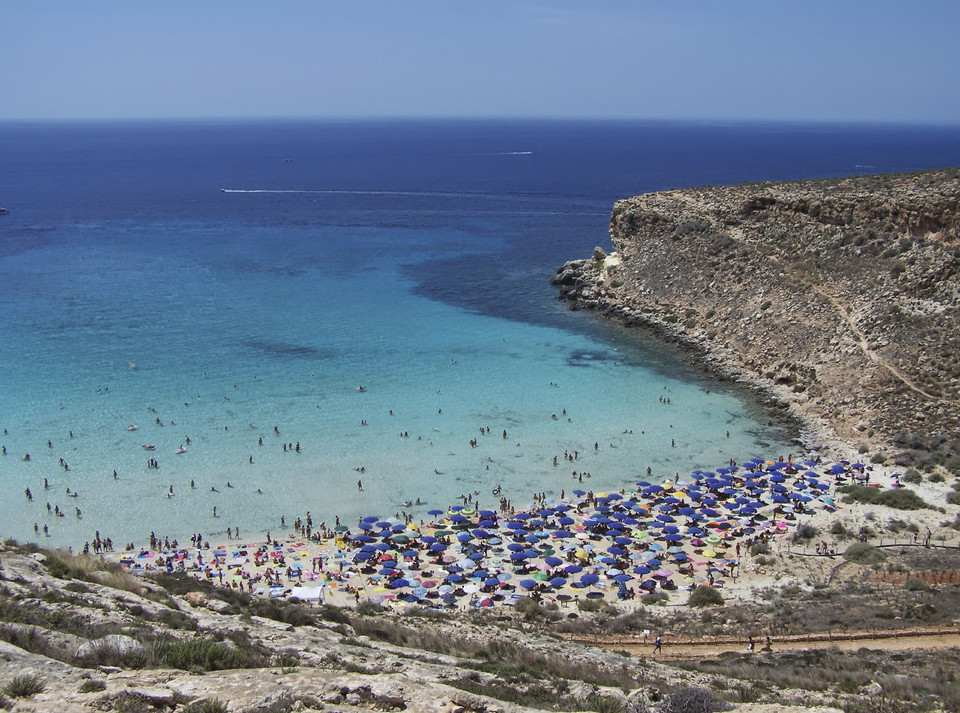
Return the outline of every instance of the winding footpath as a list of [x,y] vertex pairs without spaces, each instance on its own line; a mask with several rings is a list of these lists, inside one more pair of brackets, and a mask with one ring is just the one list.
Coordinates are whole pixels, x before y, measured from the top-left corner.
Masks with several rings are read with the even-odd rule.
[[[916,629],[893,631],[866,631],[831,633],[819,635],[772,637],[771,653],[834,649],[842,651],[856,651],[862,648],[886,651],[940,650],[960,647],[960,629],[943,627],[938,629]],[[748,639],[740,637],[699,639],[681,639],[674,641],[664,637],[661,651],[655,654],[653,650],[654,635],[645,638],[605,637],[566,637],[572,641],[618,651],[625,651],[634,656],[669,659],[697,659],[710,658],[729,653],[747,653]],[[769,653],[761,650],[765,639],[757,637],[755,654]]]

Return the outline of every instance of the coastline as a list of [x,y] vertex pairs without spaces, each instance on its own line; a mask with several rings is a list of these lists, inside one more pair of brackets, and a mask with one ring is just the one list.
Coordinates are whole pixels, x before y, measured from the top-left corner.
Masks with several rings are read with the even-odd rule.
[[[763,404],[780,412],[778,417],[794,428],[797,442],[807,452],[817,453],[836,461],[857,459],[858,446],[841,437],[830,424],[814,412],[804,406],[804,400],[788,387],[779,385],[746,367],[734,351],[700,333],[691,332],[681,323],[665,320],[658,312],[636,307],[628,297],[612,294],[606,288],[620,262],[616,254],[608,255],[596,247],[594,258],[567,261],[550,280],[559,290],[557,299],[568,302],[572,310],[591,310],[599,316],[627,327],[640,329],[664,344],[675,346],[682,358],[710,377],[733,384],[750,392]],[[607,267],[597,270],[597,261],[606,261],[615,269],[608,273]]]

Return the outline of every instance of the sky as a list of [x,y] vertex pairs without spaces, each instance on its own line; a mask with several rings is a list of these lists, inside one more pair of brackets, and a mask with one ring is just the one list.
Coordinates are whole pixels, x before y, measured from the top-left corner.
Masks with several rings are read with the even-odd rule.
[[775,120],[960,124],[960,55],[957,51],[960,5],[956,0],[927,0],[915,3],[885,0],[582,0],[482,0],[468,4],[451,0],[277,0],[171,0],[151,3],[122,0],[4,0],[0,6],[0,119],[237,118],[280,117],[341,118],[447,117],[515,117],[577,119]]

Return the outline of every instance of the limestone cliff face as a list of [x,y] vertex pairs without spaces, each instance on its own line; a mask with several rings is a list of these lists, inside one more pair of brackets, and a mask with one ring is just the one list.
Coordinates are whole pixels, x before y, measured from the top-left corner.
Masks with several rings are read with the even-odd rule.
[[616,202],[609,225],[617,259],[601,256],[565,265],[553,280],[561,286],[561,297],[633,324],[647,325],[692,347],[718,369],[784,393],[804,415],[825,419],[842,439],[898,454],[905,464],[946,463],[960,451],[960,334],[957,329],[960,304],[960,171],[949,169],[922,173],[688,189],[644,195]]

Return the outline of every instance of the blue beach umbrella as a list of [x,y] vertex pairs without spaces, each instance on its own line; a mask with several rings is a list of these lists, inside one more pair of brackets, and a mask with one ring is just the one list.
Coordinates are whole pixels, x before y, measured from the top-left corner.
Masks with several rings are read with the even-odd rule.
[[533,589],[537,586],[537,582],[532,579],[523,579],[519,581],[519,586],[520,586],[526,589]]
[[555,588],[559,588],[565,585],[568,581],[561,577],[556,577],[549,580],[550,585]]

